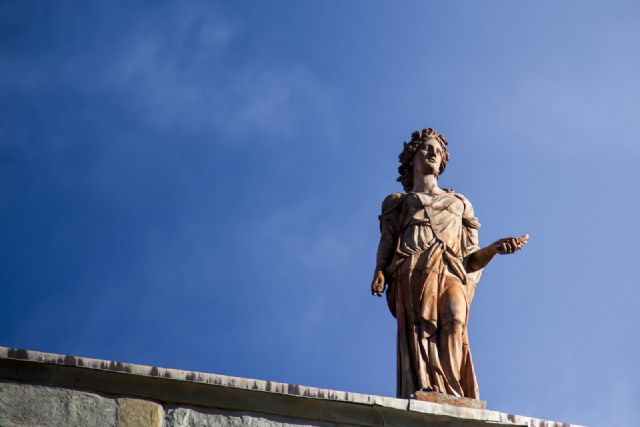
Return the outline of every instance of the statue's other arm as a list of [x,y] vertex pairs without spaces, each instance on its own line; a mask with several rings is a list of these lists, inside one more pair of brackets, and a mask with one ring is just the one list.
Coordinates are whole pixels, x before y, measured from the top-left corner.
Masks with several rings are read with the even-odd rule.
[[398,219],[398,211],[404,195],[398,193],[394,193],[386,198],[382,204],[382,211],[380,217],[380,228],[381,236],[377,252],[374,276],[371,286],[372,295],[382,296],[385,288],[385,280],[384,272],[391,262],[396,248],[399,230]]

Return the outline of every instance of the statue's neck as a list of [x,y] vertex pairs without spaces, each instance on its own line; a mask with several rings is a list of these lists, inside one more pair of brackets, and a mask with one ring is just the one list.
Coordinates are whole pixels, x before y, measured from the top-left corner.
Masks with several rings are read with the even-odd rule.
[[419,174],[414,174],[414,183],[413,187],[412,192],[440,193],[444,191],[439,188],[437,179],[436,175],[432,174],[423,175]]

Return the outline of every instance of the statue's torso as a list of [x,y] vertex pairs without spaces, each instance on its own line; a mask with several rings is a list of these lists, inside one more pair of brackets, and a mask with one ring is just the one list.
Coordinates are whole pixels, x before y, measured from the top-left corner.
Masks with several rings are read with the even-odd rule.
[[402,255],[410,255],[428,250],[437,240],[442,241],[451,253],[458,257],[462,256],[461,247],[462,220],[465,207],[464,202],[453,191],[435,195],[423,193],[407,193],[399,210],[401,230],[399,234],[398,253]]

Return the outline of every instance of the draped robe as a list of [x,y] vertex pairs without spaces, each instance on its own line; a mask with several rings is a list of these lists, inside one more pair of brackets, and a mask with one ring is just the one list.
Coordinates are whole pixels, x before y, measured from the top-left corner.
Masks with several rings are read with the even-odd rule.
[[[423,193],[394,193],[384,200],[380,217],[381,241],[378,249],[377,269],[384,271],[388,286],[386,295],[390,311],[397,320],[397,397],[410,398],[417,390],[432,390],[447,394],[478,399],[479,395],[469,344],[467,330],[468,311],[481,271],[467,272],[466,257],[478,249],[478,222],[474,215],[471,203],[463,196],[448,189],[445,193],[434,195]],[[453,360],[453,353],[440,343],[439,337],[443,324],[451,320],[446,309],[452,302],[445,299],[450,295],[447,291],[450,286],[461,287],[466,307],[461,341],[462,351],[460,360]]]

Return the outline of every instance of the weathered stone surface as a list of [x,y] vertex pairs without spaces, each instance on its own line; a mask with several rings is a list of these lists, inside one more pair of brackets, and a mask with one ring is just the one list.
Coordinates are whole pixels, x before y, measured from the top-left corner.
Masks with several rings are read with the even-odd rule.
[[101,426],[107,427],[116,425],[116,403],[114,399],[108,398],[92,393],[63,388],[57,388],[37,385],[7,382],[0,380],[0,426],[7,427],[28,427],[45,426],[49,427],[92,426]]
[[143,399],[129,398],[117,398],[118,407],[117,414],[117,427],[137,427],[141,426],[150,427],[161,427],[164,414],[163,407],[158,403]]
[[416,399],[422,401],[449,405],[462,407],[466,407],[478,409],[486,409],[486,401],[476,399],[472,399],[443,394],[442,393],[434,392],[416,391]]
[[[569,425],[494,411],[427,402],[413,399],[401,399],[251,379],[170,369],[33,351],[0,347],[0,426],[115,426],[117,418],[117,403],[114,397],[125,398],[134,396],[138,399],[160,402],[165,405],[168,427],[175,425],[263,425],[368,426],[391,425],[395,427],[525,426],[534,427],[568,427]],[[100,393],[82,393],[79,389]],[[65,396],[69,403],[65,407]]]
[[294,419],[258,413],[241,413],[216,409],[212,410],[208,410],[199,408],[179,407],[173,407],[167,409],[165,420],[165,427],[215,427],[219,426],[242,427],[246,426],[275,427],[303,427],[307,426],[322,427],[338,427],[338,424],[329,423],[317,421],[317,422],[306,420]]

